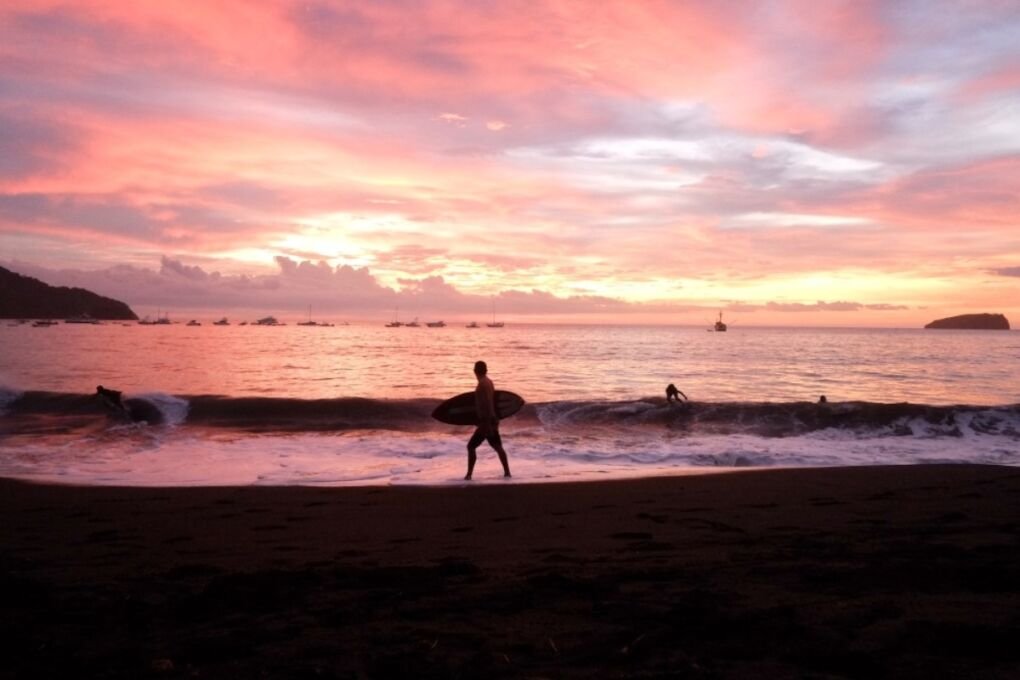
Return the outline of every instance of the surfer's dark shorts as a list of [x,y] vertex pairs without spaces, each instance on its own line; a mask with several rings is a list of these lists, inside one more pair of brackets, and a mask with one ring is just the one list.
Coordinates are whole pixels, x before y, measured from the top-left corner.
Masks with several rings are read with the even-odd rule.
[[494,448],[502,446],[501,438],[498,429],[491,429],[488,435],[484,434],[480,429],[476,429],[468,443],[468,449],[474,450],[484,441],[486,441]]

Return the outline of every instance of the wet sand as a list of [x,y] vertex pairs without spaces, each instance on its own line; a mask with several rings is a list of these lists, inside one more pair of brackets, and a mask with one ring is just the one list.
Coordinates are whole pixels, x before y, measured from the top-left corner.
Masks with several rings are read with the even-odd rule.
[[1020,668],[1020,469],[1003,467],[912,466],[836,469],[752,471],[721,475],[574,484],[489,484],[447,488],[116,488],[47,486],[0,480],[0,677],[487,678],[697,678],[902,677],[1016,678]]

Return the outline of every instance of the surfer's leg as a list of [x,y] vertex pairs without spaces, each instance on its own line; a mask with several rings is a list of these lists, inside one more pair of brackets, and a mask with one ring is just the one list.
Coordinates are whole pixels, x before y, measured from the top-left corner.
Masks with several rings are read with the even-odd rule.
[[502,445],[501,437],[498,430],[491,433],[486,439],[490,445],[497,453],[504,470],[504,477],[511,477],[507,455]]
[[474,468],[477,460],[476,449],[485,438],[485,437],[477,428],[475,432],[471,437],[467,445],[468,455],[468,465],[465,480],[471,480]]

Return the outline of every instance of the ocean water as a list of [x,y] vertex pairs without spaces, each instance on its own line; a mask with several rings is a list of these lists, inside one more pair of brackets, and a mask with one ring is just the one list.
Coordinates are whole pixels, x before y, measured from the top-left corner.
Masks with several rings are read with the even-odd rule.
[[[704,472],[749,467],[812,466],[968,462],[1020,465],[1020,334],[1013,332],[773,328],[734,328],[723,334],[690,327],[509,325],[503,328],[385,328],[380,324],[322,327],[199,326],[59,325],[47,328],[1,323],[0,328],[0,476],[73,483],[141,485],[292,484],[461,484],[469,428],[445,426],[428,415],[441,400],[474,388],[473,362],[486,359],[497,388],[521,393],[529,405],[501,426],[516,482],[560,481]],[[139,423],[112,419],[93,396],[96,384],[122,390]],[[496,456],[483,444],[474,483],[504,483]],[[665,403],[664,387],[672,381],[692,400],[680,406]]]

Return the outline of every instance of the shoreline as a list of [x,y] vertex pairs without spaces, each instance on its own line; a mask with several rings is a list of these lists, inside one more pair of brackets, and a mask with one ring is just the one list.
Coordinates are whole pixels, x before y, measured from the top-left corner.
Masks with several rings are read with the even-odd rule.
[[0,479],[0,591],[8,613],[0,631],[5,653],[0,676],[207,677],[481,677],[800,677],[804,676],[1009,677],[1020,671],[1020,523],[1020,469],[966,464],[869,467],[746,469],[706,474],[601,481],[386,487],[123,487],[52,485]]

